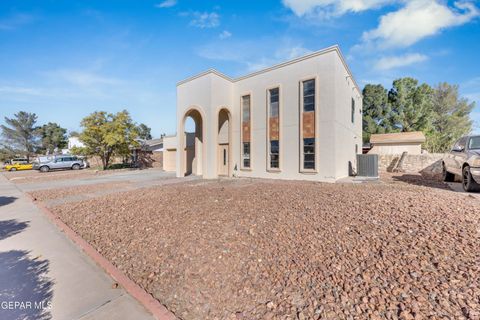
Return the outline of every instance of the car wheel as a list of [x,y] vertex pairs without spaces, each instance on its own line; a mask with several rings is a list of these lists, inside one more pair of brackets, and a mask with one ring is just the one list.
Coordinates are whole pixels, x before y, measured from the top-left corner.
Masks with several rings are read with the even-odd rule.
[[80,169],[80,165],[78,164],[74,164],[72,167],[73,170],[79,170]]
[[443,167],[442,171],[443,175],[443,181],[446,182],[454,182],[455,178],[455,175],[447,171],[445,164],[443,162]]
[[47,166],[43,166],[38,169],[42,172],[47,172],[51,169]]
[[11,171],[17,171],[17,168],[14,168],[14,167],[9,170]]
[[470,167],[466,165],[463,169],[462,173],[462,182],[463,188],[466,192],[479,191],[480,189],[480,185],[475,182],[470,172]]

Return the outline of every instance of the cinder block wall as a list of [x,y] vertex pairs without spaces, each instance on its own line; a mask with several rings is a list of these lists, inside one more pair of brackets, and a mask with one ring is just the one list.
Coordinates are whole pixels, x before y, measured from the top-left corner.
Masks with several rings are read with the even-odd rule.
[[[407,155],[405,159],[402,167],[405,172],[416,173],[421,173],[424,175],[435,177],[441,175],[442,171],[442,160],[445,154],[441,153],[433,153],[431,154],[411,155]],[[402,155],[400,154],[396,155],[379,155],[379,170],[384,171],[391,172]]]

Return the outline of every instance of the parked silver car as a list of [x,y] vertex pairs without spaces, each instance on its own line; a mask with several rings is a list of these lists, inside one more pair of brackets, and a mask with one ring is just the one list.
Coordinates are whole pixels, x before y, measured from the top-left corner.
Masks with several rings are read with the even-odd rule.
[[55,156],[49,156],[39,157],[34,161],[33,165],[33,169],[36,169],[42,172],[47,172],[51,170],[67,169],[78,170],[87,167],[86,162],[79,158],[75,156],[69,155],[57,155]]
[[443,158],[443,175],[444,181],[451,182],[455,180],[455,176],[460,176],[464,190],[468,192],[475,191],[480,191],[480,136],[466,136],[459,139],[454,145],[451,151]]

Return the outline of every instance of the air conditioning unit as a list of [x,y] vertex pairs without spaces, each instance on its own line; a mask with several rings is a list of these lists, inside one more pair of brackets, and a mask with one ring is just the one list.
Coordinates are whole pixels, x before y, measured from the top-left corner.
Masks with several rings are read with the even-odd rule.
[[362,177],[373,177],[377,178],[378,176],[378,155],[376,154],[357,154],[357,176]]

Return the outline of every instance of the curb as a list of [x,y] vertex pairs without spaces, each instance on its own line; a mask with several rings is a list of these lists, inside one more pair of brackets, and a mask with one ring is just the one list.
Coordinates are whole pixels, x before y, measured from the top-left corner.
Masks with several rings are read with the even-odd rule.
[[67,225],[62,221],[41,202],[36,200],[29,193],[24,193],[30,201],[40,209],[50,221],[85,253],[99,266],[134,298],[139,302],[158,320],[178,320],[173,313],[172,313],[156,299],[142,288],[135,283],[109,261],[105,258],[92,246]]

